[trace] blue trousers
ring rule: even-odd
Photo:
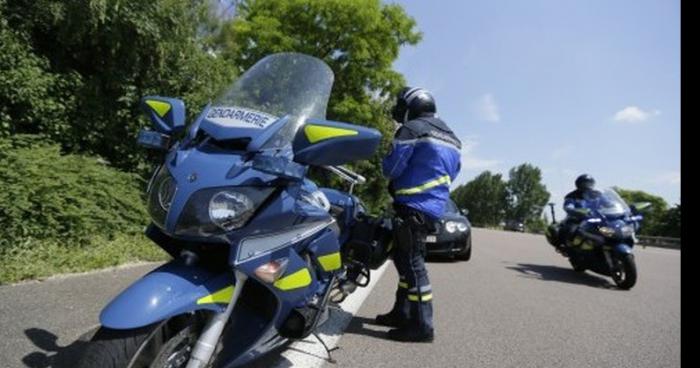
[[[399,281],[396,293],[396,300],[392,312],[397,313],[404,319],[409,321],[409,326],[425,332],[433,330],[433,319],[432,290],[425,265],[426,250],[425,245],[425,237],[431,227],[426,217],[419,211],[400,205],[395,205],[397,216],[395,223],[393,258],[396,269],[399,275]]]

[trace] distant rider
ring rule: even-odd
[[[568,241],[572,239],[580,223],[585,219],[585,215],[575,210],[588,207],[589,202],[601,196],[601,192],[595,190],[595,180],[590,174],[582,174],[575,180],[576,189],[566,195],[563,207],[567,214],[566,218],[562,223],[561,237],[560,246],[565,245]]]

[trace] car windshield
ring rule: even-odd
[[[591,208],[595,209],[604,216],[618,216],[625,215],[631,211],[626,203],[613,188],[607,188],[601,192],[601,195],[594,199],[590,199]]]
[[[459,213],[459,211],[456,206],[456,205],[453,201],[449,200],[446,203],[446,212],[451,213]]]
[[[287,124],[277,135],[286,137],[285,141],[277,140],[277,144],[289,143],[300,126],[309,118],[325,119],[327,106],[334,78],[332,70],[321,59],[298,53],[280,53],[267,56],[259,61],[249,69],[215,100],[205,118],[219,125],[229,128],[256,129],[264,129],[281,117],[289,116]]]

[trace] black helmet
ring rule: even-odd
[[[582,174],[576,179],[575,184],[577,189],[580,190],[590,190],[594,189],[595,184],[595,180],[594,179],[591,175],[587,174]]]
[[[401,124],[425,114],[434,114],[436,111],[435,100],[429,91],[419,87],[405,87],[398,93],[396,104],[392,110],[392,118]]]

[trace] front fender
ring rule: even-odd
[[[632,254],[632,249],[628,244],[622,243],[618,243],[620,244],[616,244],[613,248],[613,251],[616,253],[625,255],[630,254]]]
[[[229,271],[219,274],[215,274],[196,266],[186,266],[179,260],[170,262],[157,268],[132,284],[111,301],[101,312],[100,319],[102,326],[114,329],[130,329],[145,326],[180,314],[202,309],[206,309],[221,312],[230,299],[235,285],[235,280],[233,272]]]

